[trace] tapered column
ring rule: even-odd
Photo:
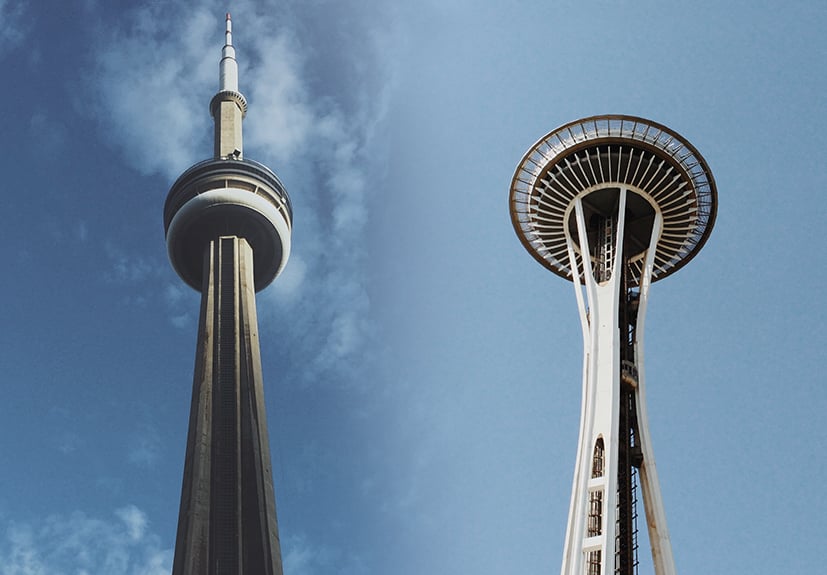
[[[655,575],[676,575],[676,570],[657,472],[648,423],[647,406],[645,396],[646,387],[644,363],[644,327],[651,283],[656,242],[662,226],[663,217],[657,213],[655,220],[650,243],[641,280],[639,312],[638,310],[635,350],[638,372],[638,384],[635,390],[640,445],[643,457],[640,469],[640,481]]]
[[[621,256],[624,235],[626,190],[620,189],[615,214],[604,221],[597,240],[598,246],[590,246],[582,199],[575,200],[574,207],[577,229],[578,247],[584,262],[579,270],[573,257],[571,262],[584,336],[584,386],[578,450],[561,575],[607,575],[614,562],[617,508],[620,370],[618,312],[623,260]],[[585,287],[588,309],[584,304],[581,289],[581,278]],[[569,253],[573,256],[575,247],[570,239]],[[597,264],[592,268],[590,254],[594,254]]]
[[[192,402],[173,575],[282,575],[281,559],[264,403],[255,301],[252,251],[246,239],[230,236],[209,242],[205,255],[204,278]]]

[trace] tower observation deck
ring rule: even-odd
[[[688,141],[664,126],[637,117],[608,115],[585,118],[562,126],[537,142],[523,157],[512,180],[509,203],[512,222],[519,239],[533,257],[552,272],[573,282],[581,323],[584,352],[583,395],[579,439],[561,573],[565,575],[635,575],[638,571],[637,506],[638,486],[642,494],[655,575],[676,574],[648,426],[643,365],[643,329],[650,284],[677,271],[697,254],[708,238],[715,221],[717,205],[716,184],[704,158]]]
[[[193,389],[180,508],[172,575],[282,575],[282,568],[266,419],[254,293],[269,285],[282,270],[289,256],[293,214],[285,187],[268,167],[243,157],[242,124],[248,102],[238,90],[238,70],[232,38],[232,21],[227,13],[224,46],[219,67],[219,90],[209,106],[215,123],[215,156],[186,170],[170,188],[163,211],[167,248],[172,266],[184,281],[202,294]]]

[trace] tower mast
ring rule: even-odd
[[[242,157],[242,121],[248,107],[245,98],[238,90],[238,71],[232,39],[232,21],[227,13],[224,46],[219,67],[219,89],[209,105],[215,124],[215,158],[196,164],[184,172],[171,187],[163,210],[168,253],[173,268],[188,285],[201,292],[201,307],[185,464],[172,575],[283,575],[266,419],[255,301],[255,293],[270,284],[282,270],[289,256],[293,213],[285,188],[268,167]]]
[[[511,182],[510,207],[512,223],[524,247],[547,269],[573,282],[581,323],[584,352],[583,397],[579,439],[561,573],[565,575],[636,575],[638,566],[637,515],[638,483],[644,504],[655,575],[675,575],[675,569],[648,426],[643,369],[643,327],[651,282],[669,275],[687,263],[704,245],[714,224],[718,195],[709,167],[696,149],[678,134],[654,122],[630,116],[596,116],[569,123],[545,136],[526,153]]]
[[[230,157],[241,158],[243,152],[242,129],[242,122],[247,110],[247,101],[239,91],[238,82],[238,65],[235,56],[235,49],[232,43],[232,24],[231,15],[227,13],[225,23],[225,41],[219,66],[219,89],[210,104],[210,110],[214,120],[215,132],[214,143],[214,154],[216,158],[225,158]]]

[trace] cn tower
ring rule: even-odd
[[[232,21],[227,13],[225,39],[221,60],[219,89],[209,105],[215,126],[214,158],[193,165],[178,178],[169,191],[163,212],[168,254],[172,265],[182,280],[202,294],[191,408],[172,575],[282,575],[282,568],[266,419],[254,293],[269,285],[283,269],[290,252],[292,216],[289,198],[281,182],[268,167],[243,157],[242,124],[248,105],[238,86],[238,68],[232,41]]]
[[[655,575],[675,575],[676,571],[656,469],[647,416],[643,362],[644,323],[651,283],[674,273],[694,257],[704,245],[714,225],[717,207],[716,184],[705,160],[691,144],[669,128],[641,118],[611,115],[590,117],[566,124],[539,140],[523,157],[512,180],[509,205],[513,227],[526,250],[548,270],[573,282],[580,319],[584,349],[582,395],[579,437],[561,575],[636,575],[638,571],[638,486],[642,496]]]

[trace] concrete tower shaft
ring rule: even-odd
[[[173,268],[188,285],[201,292],[201,309],[186,456],[172,575],[283,575],[264,401],[264,395],[254,293],[268,285],[283,269],[290,251],[292,212],[286,190],[274,173],[264,165],[241,157],[242,141],[241,125],[247,103],[238,91],[238,77],[230,18],[228,13],[221,61],[219,91],[210,103],[215,125],[215,157],[190,167],[171,187],[165,204],[164,217],[168,252]]]
[[[264,400],[264,394],[253,282],[253,254],[249,244],[239,237],[221,237],[211,242],[205,255],[207,281],[202,296],[192,400],[173,569],[172,575],[282,575],[281,556]]]
[[[655,575],[676,574],[649,431],[643,365],[643,328],[651,283],[676,271],[697,254],[709,236],[716,216],[717,196],[714,180],[703,157],[688,142],[664,126],[630,116],[600,116],[572,122],[548,134],[530,149],[519,164],[511,184],[510,207],[513,226],[525,248],[545,267],[574,283],[583,339],[583,389],[579,439],[561,575],[636,575],[638,562],[637,521],[637,488],[642,492]]]

